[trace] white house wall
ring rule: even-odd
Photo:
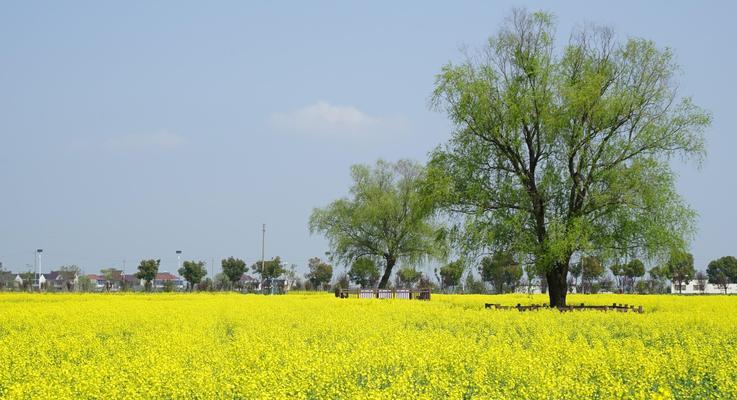
[[[698,288],[698,281],[692,280],[685,285],[680,292],[682,294],[725,294],[724,289],[719,287],[715,284],[707,283],[703,292]],[[726,294],[737,294],[737,284],[728,284],[727,287]],[[672,283],[671,286],[671,293],[680,293],[676,285]]]

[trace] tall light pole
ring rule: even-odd
[[[36,252],[36,281],[39,292],[41,291],[40,282],[41,261],[41,257],[42,255],[43,249],[37,249]]]
[[[181,257],[182,251],[180,250],[176,250],[177,260],[177,274],[178,272],[178,271],[181,267]]]
[[[265,231],[266,233],[265,222],[262,226],[262,246],[261,269],[262,275],[265,270]],[[270,284],[272,292],[273,292],[273,280]]]

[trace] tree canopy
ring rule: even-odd
[[[281,258],[278,256],[270,260],[267,260],[262,263],[261,261],[258,261],[251,266],[252,270],[260,275],[262,279],[272,279],[277,278],[286,272],[286,269],[282,265]]]
[[[404,288],[411,288],[418,283],[422,276],[422,272],[418,271],[413,267],[406,266],[397,270],[396,279],[396,286]]]
[[[451,262],[440,268],[439,274],[441,278],[441,282],[444,288],[451,287],[456,287],[460,282],[460,280],[465,269],[462,260],[457,260],[452,262]]]
[[[710,262],[707,267],[707,273],[709,281],[716,284],[733,283],[737,283],[737,258],[730,256],[725,256]]]
[[[480,274],[483,281],[490,282],[494,289],[494,292],[498,294],[513,291],[522,277],[523,273],[522,267],[514,258],[513,254],[502,252],[498,252],[490,257],[484,257],[481,261],[479,269]]]
[[[199,283],[207,274],[207,270],[205,267],[205,261],[184,261],[182,267],[178,271],[181,276],[188,282],[191,291],[194,289],[195,284]]]
[[[362,288],[371,288],[375,286],[379,279],[380,273],[376,264],[371,258],[362,257],[354,261],[349,269],[348,274],[351,280]]]
[[[665,276],[675,284],[680,294],[684,284],[693,279],[695,272],[693,255],[689,253],[681,251],[674,251],[671,255],[664,269]]]
[[[246,263],[242,260],[231,256],[221,261],[221,265],[223,273],[228,280],[231,284],[236,284],[240,279],[246,270]]]
[[[141,279],[145,281],[145,286],[146,290],[151,290],[151,283],[155,278],[158,272],[159,267],[160,263],[160,259],[149,259],[147,260],[142,260],[138,267],[138,272],[135,274],[136,278]]]
[[[331,265],[324,262],[318,257],[314,257],[308,260],[308,267],[310,272],[305,276],[315,288],[322,288],[323,286],[331,281],[333,274],[333,269]]]
[[[326,236],[332,249],[332,256],[338,261],[348,265],[361,258],[370,258],[383,261],[384,272],[379,283],[380,288],[385,288],[397,261],[412,263],[439,256],[443,251],[437,240],[437,228],[433,220],[433,210],[425,205],[420,183],[424,173],[423,167],[415,162],[404,160],[392,163],[379,160],[373,168],[366,165],[354,165],[351,169],[353,184],[350,190],[350,197],[336,200],[325,208],[313,210],[309,223],[311,233],[319,232]]]
[[[508,21],[477,55],[469,55],[464,62],[444,66],[437,78],[432,105],[446,112],[455,127],[448,144],[433,151],[428,172],[429,188],[438,207],[465,217],[458,225],[469,246],[509,249],[526,257],[547,278],[551,306],[565,305],[568,266],[575,254],[595,252],[604,258],[666,257],[671,250],[685,248],[692,235],[695,214],[677,194],[669,160],[676,156],[700,160],[704,153],[703,131],[710,123],[710,116],[686,97],[679,97],[675,80],[677,69],[672,52],[644,39],[617,40],[610,29],[588,25],[576,31],[560,49],[555,46],[555,24],[552,15],[515,10]]]

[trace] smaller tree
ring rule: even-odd
[[[421,277],[421,273],[412,267],[406,266],[397,271],[396,280],[396,286],[403,288],[410,289],[419,281]]]
[[[63,280],[65,281],[66,289],[69,291],[75,290],[79,290],[79,288],[75,286],[75,277],[78,284],[82,276],[81,269],[76,265],[65,265],[60,267],[59,270]]]
[[[604,275],[605,271],[605,268],[601,261],[598,257],[589,256],[585,256],[581,258],[582,270],[582,280],[585,293],[591,293],[594,282]]]
[[[679,293],[681,293],[686,283],[693,279],[695,272],[694,263],[692,254],[684,252],[677,251],[672,253],[665,267],[665,271],[666,277],[672,281],[676,286]]]
[[[122,270],[110,267],[112,268],[104,268],[100,270],[101,274],[105,279],[105,290],[110,291],[114,286],[116,282],[122,282]]]
[[[379,270],[375,262],[371,258],[362,257],[353,262],[348,272],[351,281],[363,288],[375,287],[379,279]]]
[[[655,266],[648,271],[650,278],[649,293],[662,293],[666,292],[665,287],[665,279],[667,279],[667,275],[664,266]]]
[[[623,293],[625,288],[625,281],[624,272],[625,266],[616,262],[615,264],[610,265],[609,269],[616,280],[617,286],[619,289],[620,293]]]
[[[224,273],[219,273],[214,276],[213,285],[214,289],[219,291],[232,290],[233,284],[230,278]]]
[[[23,289],[31,291],[33,289],[33,285],[35,281],[36,277],[35,273],[29,270],[29,271],[24,272],[20,273],[20,277],[22,281],[22,287]]]
[[[481,265],[479,268],[482,280],[492,284],[495,293],[499,294],[514,290],[522,277],[523,273],[522,267],[516,262],[511,254],[498,252],[491,257],[484,257],[481,261]]]
[[[342,273],[337,276],[337,277],[334,285],[336,290],[344,289],[348,289],[350,284],[350,279],[346,273]]]
[[[464,292],[470,294],[482,294],[486,293],[485,283],[481,279],[477,280],[474,277],[472,273],[467,273],[464,284]]]
[[[277,278],[286,272],[286,271],[282,266],[281,258],[277,256],[271,260],[263,262],[259,261],[253,264],[251,268],[254,272],[260,275],[262,279],[272,279]]]
[[[187,281],[190,291],[194,290],[195,285],[199,283],[207,274],[207,270],[205,267],[205,261],[184,261],[182,267],[178,271],[181,276]]]
[[[82,275],[78,277],[78,288],[77,290],[81,292],[89,292],[93,289],[91,280],[86,275]]]
[[[724,294],[727,294],[728,289],[729,285],[730,282],[728,277],[723,273],[719,273],[714,276],[709,278],[709,282],[710,282],[714,284],[721,290],[723,290]]]
[[[231,257],[222,260],[221,263],[223,273],[228,280],[229,284],[227,287],[231,288],[237,285],[240,279],[246,270],[246,263],[242,260],[231,256]],[[222,284],[219,290],[226,289]]]
[[[710,282],[716,284],[726,292],[728,283],[737,283],[737,258],[730,256],[726,256],[710,262],[707,267],[707,274]]]
[[[144,286],[146,291],[151,291],[152,287],[151,283],[155,278],[158,272],[159,267],[160,263],[160,259],[151,259],[147,260],[142,260],[138,267],[138,272],[134,275],[139,279],[144,280],[145,284]]]
[[[641,278],[645,273],[645,267],[643,263],[638,259],[634,259],[629,262],[623,266],[622,271],[623,276],[624,274],[624,281],[625,287],[628,292],[632,292],[634,289],[635,282],[637,278]]]
[[[310,272],[305,275],[305,278],[309,280],[314,288],[324,289],[324,285],[331,281],[333,274],[333,270],[332,266],[324,262],[319,257],[314,257],[308,260],[308,267]]]
[[[708,279],[708,278],[707,274],[702,271],[697,271],[695,275],[695,279],[697,283],[697,285],[696,289],[702,294],[705,292],[706,286]]]
[[[439,273],[441,278],[441,282],[444,289],[449,288],[449,287],[454,288],[459,285],[464,269],[463,263],[459,260],[451,262],[444,266],[440,268]]]

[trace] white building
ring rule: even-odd
[[[726,285],[726,292],[725,288],[715,284],[708,283],[704,283],[703,287],[701,287],[701,283],[696,280],[692,280],[680,286],[673,283],[671,283],[671,293],[678,294],[678,293],[685,294],[737,294],[737,284],[731,283]]]

